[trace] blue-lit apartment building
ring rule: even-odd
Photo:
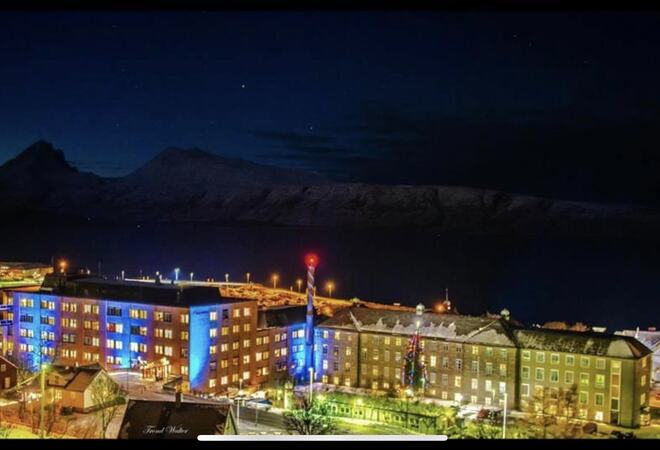
[[[107,280],[86,275],[52,274],[47,276],[40,289],[31,291],[11,290],[4,292],[0,314],[3,326],[2,353],[24,361],[36,369],[41,364],[56,361],[61,364],[86,364],[99,362],[109,371],[133,369],[142,371],[145,377],[163,379],[180,376],[185,390],[208,393],[222,393],[234,388],[261,385],[278,373],[287,372],[300,379],[304,371],[304,307],[287,307],[259,310],[256,300],[224,297],[217,287]]]

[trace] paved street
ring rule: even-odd
[[[237,406],[233,406],[234,415],[239,425],[239,430],[243,433],[245,429],[263,431],[271,430],[272,432],[278,431],[283,433],[285,432],[284,419],[282,415],[267,411],[244,407],[240,407],[240,413]]]

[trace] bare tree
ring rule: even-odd
[[[19,358],[5,357],[17,367],[17,383],[13,390],[17,395],[19,408],[18,409],[18,415],[21,420],[24,420],[27,408],[28,388],[29,383],[35,375],[34,369],[34,354],[25,352]]]
[[[91,392],[92,400],[96,409],[96,414],[100,422],[101,429],[100,432],[100,437],[105,439],[109,425],[115,417],[117,413],[122,400],[120,393],[119,385],[102,371],[95,379],[91,387]]]
[[[577,419],[578,413],[578,399],[577,386],[573,385],[570,389],[558,389],[552,390],[546,386],[541,390],[528,402],[526,410],[526,420],[531,427],[535,429],[537,436],[544,439],[548,437],[548,432],[551,426],[559,437],[572,438],[578,437],[583,432]]]
[[[318,401],[310,403],[305,396],[292,411],[288,411],[284,413],[285,428],[289,434],[312,435],[323,435],[334,434],[336,430],[335,420],[330,416],[326,405]]]

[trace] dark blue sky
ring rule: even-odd
[[[203,148],[212,152],[280,166],[309,168],[338,179],[386,183],[426,183],[482,186],[565,198],[633,202],[653,202],[660,190],[660,16],[646,13],[441,13],[149,12],[0,13],[0,163],[41,137],[51,141],[79,168],[110,176],[125,175],[168,146]]]

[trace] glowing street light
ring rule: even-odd
[[[249,284],[250,282],[250,276],[251,276],[250,272],[247,272],[246,275],[246,283]]]
[[[194,273],[192,272],[190,272],[190,281],[193,281]]]
[[[279,281],[279,276],[278,274],[274,274],[272,275],[273,289],[276,289],[277,283],[278,279]]]
[[[175,282],[179,282],[178,281],[179,276],[180,268],[176,268],[174,269],[175,277]]]
[[[44,437],[45,413],[45,406],[46,384],[46,372],[49,367],[47,363],[41,363],[40,386],[41,393],[40,400],[40,409],[39,434],[41,439],[45,438]]]
[[[299,294],[301,292],[301,288],[303,281],[301,278],[298,278],[296,281],[297,286]]]
[[[227,284],[229,281],[229,274],[227,273],[225,273],[225,280]]]
[[[326,288],[329,297],[332,297],[332,292],[334,288],[334,284],[333,282],[329,282],[327,283],[326,284]]]
[[[66,260],[60,260],[59,265],[60,269],[60,273],[65,273],[66,268],[68,264]]]
[[[311,406],[313,403],[313,392],[314,372],[314,368],[310,366],[308,370],[309,372],[310,383],[309,388],[309,402]]]

